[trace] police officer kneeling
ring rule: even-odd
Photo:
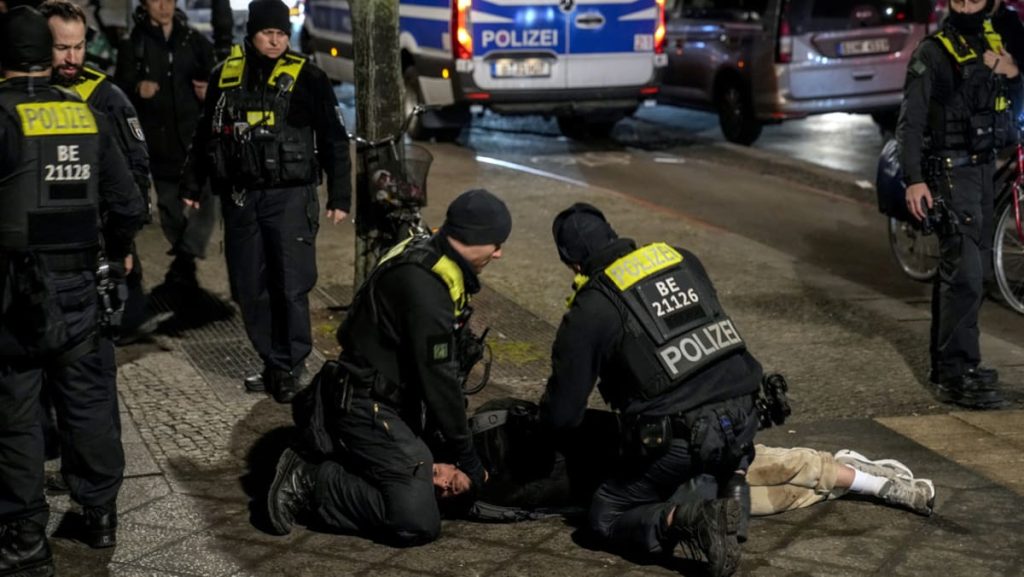
[[[472,190],[461,195],[449,206],[445,223],[436,235],[408,240],[388,252],[361,287],[337,336],[342,348],[339,377],[312,387],[301,395],[326,385],[326,429],[341,449],[320,465],[309,464],[289,449],[282,455],[268,499],[269,516],[277,533],[288,534],[297,514],[305,513],[337,530],[360,533],[396,545],[415,545],[433,541],[440,533],[440,516],[432,479],[434,456],[461,469],[478,489],[487,475],[474,449],[467,423],[458,344],[467,328],[470,296],[481,289],[477,276],[489,262],[502,256],[501,245],[511,232],[511,217],[504,203],[486,190]]]
[[[116,500],[124,470],[116,390],[116,369],[112,342],[98,333],[97,265],[101,247],[112,263],[123,260],[130,269],[129,248],[144,215],[144,206],[107,122],[72,93],[50,86],[52,38],[46,19],[32,8],[20,7],[8,13],[0,26],[0,53],[5,79],[0,85],[0,236],[0,286],[3,300],[0,315],[0,536],[0,575],[52,575],[52,558],[45,534],[49,511],[43,492],[44,447],[38,400],[44,376],[50,384],[61,432],[62,470],[74,500],[83,507],[84,524],[79,538],[92,547],[108,547],[116,544]]]
[[[909,63],[897,134],[907,187],[906,200],[910,212],[921,221],[932,211],[940,243],[940,262],[933,289],[930,350],[931,368],[929,379],[939,399],[971,408],[989,408],[1003,404],[996,370],[981,365],[979,314],[984,295],[984,276],[991,266],[994,219],[994,192],[995,148],[1005,142],[1012,127],[1011,103],[1008,97],[1020,98],[1021,75],[987,17],[988,9],[984,0],[950,0],[950,12],[941,29],[920,42]]]
[[[588,440],[573,437],[573,430],[581,424],[590,394],[596,384],[604,400],[623,417],[623,447],[631,462],[620,473],[602,483],[594,495],[590,510],[590,527],[610,545],[643,554],[670,553],[680,542],[703,552],[714,576],[732,575],[739,563],[744,501],[750,502],[742,476],[753,458],[753,441],[758,421],[753,401],[762,377],[762,367],[749,353],[732,320],[726,314],[700,261],[691,252],[659,242],[637,248],[632,240],[619,238],[598,209],[580,202],[559,214],[552,228],[561,260],[576,273],[575,293],[558,330],[552,352],[553,371],[541,402],[541,420],[556,432],[567,458]]]
[[[325,73],[304,57],[288,50],[289,8],[280,0],[256,0],[249,5],[246,46],[234,46],[230,57],[213,71],[202,116],[195,132],[183,175],[182,193],[187,205],[196,207],[207,177],[212,179],[214,192],[221,195],[225,232],[225,251],[231,291],[241,310],[247,334],[264,365],[262,372],[244,379],[247,390],[272,392],[277,402],[288,403],[298,390],[298,377],[312,348],[308,295],[317,280],[315,245],[319,206],[316,190],[323,170],[327,180],[327,216],[335,225],[347,217],[351,196],[349,144],[333,89]]]

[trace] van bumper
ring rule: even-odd
[[[761,120],[771,122],[833,112],[862,113],[868,113],[894,109],[900,106],[903,95],[902,91],[850,96],[808,99],[793,99],[784,94],[779,94],[776,99],[757,103],[758,116]]]

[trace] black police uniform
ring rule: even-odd
[[[933,292],[930,349],[932,371],[931,380],[937,384],[940,397],[972,406],[1000,401],[993,374],[978,370],[980,360],[978,316],[983,297],[983,276],[987,261],[991,261],[991,243],[982,238],[985,230],[992,231],[993,205],[994,150],[1011,130],[1010,105],[1006,95],[1020,91],[1020,76],[1011,81],[993,74],[981,58],[986,50],[998,51],[1002,41],[987,21],[979,33],[962,34],[947,21],[943,28],[920,43],[910,62],[897,132],[907,185],[926,182],[935,199],[942,198],[952,214],[938,230],[941,249],[940,265]]]
[[[667,513],[680,504],[680,519],[702,504],[683,484],[699,476],[702,483],[713,485],[712,495],[732,477],[734,470],[746,468],[753,457],[753,436],[758,426],[751,396],[758,388],[762,373],[761,365],[746,351],[744,341],[722,309],[712,284],[699,260],[692,253],[660,243],[637,248],[630,239],[616,239],[593,251],[583,262],[575,294],[557,332],[552,353],[553,370],[541,402],[542,421],[563,435],[581,424],[595,382],[604,399],[622,416],[626,433],[625,450],[634,457],[633,463],[598,487],[590,507],[590,528],[613,544],[644,553],[671,552],[680,537],[666,525]],[[567,454],[572,452],[571,443],[565,443]]]
[[[349,314],[337,335],[343,350],[340,360],[354,389],[350,412],[336,421],[337,434],[352,459],[321,465],[319,478],[325,488],[318,508],[331,526],[382,534],[385,538],[410,545],[435,539],[440,532],[440,520],[432,480],[433,455],[424,437],[429,437],[430,444],[467,474],[476,488],[483,484],[484,471],[473,445],[466,419],[464,395],[459,372],[458,331],[467,329],[470,295],[480,291],[477,276],[441,233],[428,239],[410,240],[387,253],[358,293]]]
[[[149,165],[149,156],[143,131],[136,110],[127,96],[106,74],[85,66],[81,74],[70,87],[91,107],[105,114],[111,122],[118,147],[127,161],[140,195],[149,213],[151,179]],[[141,260],[133,246],[133,268],[126,279],[128,294],[121,325],[122,334],[136,328],[145,320],[145,305]]]
[[[275,375],[267,386],[272,390],[293,388],[295,375],[312,349],[308,296],[317,279],[314,241],[318,230],[319,206],[317,190],[322,170],[327,176],[327,209],[349,211],[351,195],[349,145],[332,86],[324,73],[305,58],[289,51],[277,59],[266,58],[247,42],[245,48],[234,46],[231,56],[212,73],[204,114],[196,131],[183,178],[183,196],[197,200],[200,188],[208,176],[222,199],[226,257],[232,293],[241,308],[248,336],[264,363],[265,373]],[[287,401],[293,393],[275,394],[279,401]]]
[[[187,212],[180,199],[179,182],[191,140],[203,110],[203,104],[195,94],[193,81],[206,81],[216,62],[212,45],[204,36],[189,25],[186,14],[176,11],[169,39],[165,38],[160,27],[151,22],[145,9],[140,5],[133,15],[134,27],[130,36],[119,48],[115,81],[131,99],[137,111],[147,142],[160,215],[161,228],[176,257],[168,278],[191,284],[195,279],[195,258],[204,258],[216,219],[216,207],[211,203],[195,212]],[[154,81],[161,87],[150,99],[141,98],[137,90],[141,81]]]
[[[122,479],[124,464],[116,390],[116,369],[112,344],[98,333],[97,255],[102,237],[104,251],[112,263],[124,260],[143,218],[144,206],[106,120],[70,92],[50,86],[48,78],[17,77],[0,82],[0,137],[5,153],[0,160],[0,254],[2,258],[3,313],[0,331],[0,468],[0,520],[5,524],[27,519],[45,527],[49,511],[43,493],[43,439],[39,413],[39,397],[44,374],[51,385],[61,433],[64,474],[73,499],[86,509],[86,531],[112,529],[115,502]],[[110,546],[114,535],[110,533],[83,536],[93,546]]]

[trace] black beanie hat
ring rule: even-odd
[[[467,245],[478,246],[491,244],[500,245],[506,241],[511,231],[512,223],[511,216],[505,203],[485,189],[474,189],[463,193],[450,204],[447,210],[446,219],[441,230],[446,235]]]
[[[0,56],[0,61],[7,70],[23,72],[32,72],[46,70],[51,66],[53,41],[47,19],[33,8],[26,6],[18,6],[5,13],[0,21]]]
[[[582,264],[596,252],[618,237],[599,209],[587,203],[576,203],[556,216],[552,229],[554,239],[562,262],[569,265]]]
[[[291,28],[289,7],[282,0],[255,0],[249,4],[249,12],[247,24],[247,33],[250,38],[258,32],[267,29],[278,29],[290,34]]]

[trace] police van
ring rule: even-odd
[[[632,113],[642,102],[655,99],[665,62],[665,0],[399,0],[401,64],[404,78],[407,110],[420,103],[445,107],[426,116],[411,131],[414,137],[454,138],[473,113],[488,109],[501,114],[540,114],[556,116],[562,133],[575,138],[606,135],[618,120]],[[354,82],[352,19],[348,0],[307,0],[301,49],[312,56],[334,81]]]

